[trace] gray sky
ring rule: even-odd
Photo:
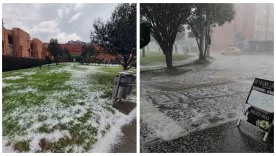
[[[6,29],[16,28],[17,27],[22,29],[30,34],[31,38],[38,38],[44,42],[49,42],[50,38],[57,38],[60,43],[65,43],[70,40],[81,40],[86,42],[90,42],[90,32],[93,28],[93,20],[99,17],[105,21],[110,18],[112,12],[118,4],[89,4],[91,3],[83,4],[79,3],[67,4],[66,3],[62,4],[25,4],[6,4],[2,3],[2,14],[4,22],[4,25]]]

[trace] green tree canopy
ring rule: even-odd
[[[177,33],[185,23],[187,18],[191,15],[191,10],[194,6],[194,4],[186,3],[177,4],[175,3],[171,4],[167,3],[158,3],[152,4],[147,3],[143,4],[140,4],[141,9],[140,10],[141,16],[145,19],[152,25],[151,34],[153,36],[160,46],[166,58],[167,67],[170,71],[173,67],[172,62],[172,57],[173,45],[175,41]]]
[[[136,47],[136,4],[123,3],[117,6],[112,13],[111,18],[107,22],[103,22],[101,19],[97,19],[93,24],[94,28],[94,32],[91,32],[91,37],[92,43],[97,44],[102,48],[101,50],[116,57],[121,63],[125,70],[131,68],[131,62],[136,61]]]
[[[206,54],[208,42],[211,38],[210,37],[211,27],[221,26],[226,22],[231,22],[234,18],[235,15],[234,4],[220,3],[201,3],[203,4],[197,3],[199,4],[195,4],[195,6],[192,10],[192,14],[191,15],[187,20],[188,26],[189,24],[188,29],[192,29],[192,35],[191,33],[190,37],[195,37],[199,50],[199,59],[201,60],[205,60],[206,58]]]

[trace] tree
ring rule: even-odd
[[[90,36],[92,41],[97,44],[101,47],[100,51],[107,53],[116,57],[123,67],[125,71],[126,70],[130,69],[133,61],[136,61],[135,55],[136,57],[136,49],[135,51],[136,45],[136,4],[131,4],[125,3],[117,6],[112,13],[111,18],[107,22],[103,22],[101,19],[97,19],[93,24],[94,28],[94,32],[91,32]]]
[[[206,60],[206,53],[208,48],[209,43],[207,42],[211,42],[210,31],[211,27],[221,26],[226,22],[231,22],[234,18],[235,13],[234,8],[234,4],[218,3],[206,3],[202,4],[196,4],[194,8],[192,10],[192,15],[187,19],[188,25],[188,29],[192,29],[192,34],[188,36],[192,37],[194,36],[196,40],[198,46],[199,52],[199,60]]]
[[[64,55],[66,59],[68,62],[71,61],[72,56],[71,55],[68,48],[65,47],[64,50]]]
[[[91,57],[94,58],[99,54],[99,51],[94,47],[96,46],[92,44],[90,45],[83,45],[82,48],[82,53],[81,55],[83,58],[84,63],[87,63],[87,65],[90,61]]]
[[[172,57],[173,45],[175,41],[176,36],[179,29],[186,22],[185,20],[189,17],[191,13],[191,8],[195,5],[193,4],[186,3],[178,4],[171,4],[165,3],[161,4],[155,3],[157,4],[140,4],[141,9],[140,10],[141,16],[147,20],[152,25],[151,34],[156,40],[160,46],[162,50],[164,55],[165,55],[167,68],[170,70],[173,68],[172,61]]]
[[[83,59],[83,63],[84,63],[87,57],[88,53],[88,49],[86,45],[82,45],[82,51],[81,55]]]
[[[58,40],[53,38],[51,38],[50,41],[49,45],[47,49],[47,51],[51,54],[49,55],[53,56],[56,63],[57,66],[58,64],[58,58],[60,55],[60,51],[61,51],[60,47],[58,43]]]

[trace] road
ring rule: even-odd
[[[224,56],[217,54],[213,54],[214,59],[211,64],[207,66],[197,65],[184,66],[179,70],[188,71],[177,75],[171,75],[161,72],[145,72],[141,73],[141,96],[140,100],[141,126],[141,152],[161,152],[156,148],[150,149],[161,142],[167,145],[163,142],[173,142],[193,134],[203,135],[202,131],[213,128],[217,128],[228,123],[235,122],[239,117],[243,118],[242,111],[246,109],[245,103],[247,96],[255,77],[273,80],[274,71],[273,68],[273,55],[252,55],[230,56]],[[238,150],[235,148],[224,150],[221,146],[216,149],[210,148],[203,152],[248,152],[248,150]],[[170,146],[162,147],[162,149],[170,149],[169,152],[174,152],[174,147],[171,143]],[[200,152],[203,147],[199,145],[193,148]],[[186,147],[182,152],[196,151]],[[260,136],[253,140],[259,141],[263,138]],[[250,135],[245,129],[242,133]],[[226,130],[225,134],[230,135]],[[189,142],[192,140],[185,140]]]

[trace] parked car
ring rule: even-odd
[[[221,51],[221,54],[224,55],[241,55],[242,54],[242,50],[238,48],[234,47],[230,47],[226,49]]]

